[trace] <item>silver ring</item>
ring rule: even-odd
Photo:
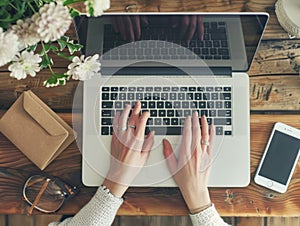
[[[207,140],[201,140],[201,144],[204,145],[209,146],[209,141]]]
[[[130,128],[136,129],[136,126],[132,125],[128,125],[129,129]]]
[[[118,127],[118,131],[126,131],[127,129],[127,127]]]

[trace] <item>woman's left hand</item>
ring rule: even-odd
[[[144,165],[148,158],[154,142],[154,133],[150,132],[145,138],[146,123],[150,115],[148,111],[141,114],[141,103],[137,102],[130,116],[131,106],[127,105],[121,115],[118,111],[114,119],[113,126],[113,133],[111,145],[111,158],[109,171],[103,184],[116,196],[121,198],[127,189]]]

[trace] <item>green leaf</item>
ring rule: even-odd
[[[41,57],[42,56],[46,55],[49,51],[51,46],[51,44],[45,44],[41,46],[43,47],[40,53]]]
[[[36,49],[37,48],[37,44],[27,47],[27,51],[29,52],[33,51],[33,53]]]
[[[51,57],[49,57],[46,53],[46,56],[45,54],[41,63],[41,68],[43,69],[53,65],[53,61]]]
[[[61,57],[70,61],[73,61],[71,60],[75,57],[73,56],[68,56],[63,53],[59,52],[56,54]]]
[[[72,41],[67,43],[67,46],[69,51],[71,55],[75,52],[80,50],[83,46],[79,44],[74,44],[73,41],[72,39]]]
[[[58,39],[57,41],[60,47],[60,51],[63,51],[67,45],[66,46],[66,41],[62,40],[63,39]]]
[[[47,88],[50,87],[54,87],[60,85],[65,85],[69,77],[67,74],[52,74],[52,76],[50,78],[45,81],[44,81],[43,85],[47,87]]]
[[[73,8],[70,8],[69,12],[71,17],[74,18],[75,16],[79,16],[80,14],[80,12]]]
[[[52,45],[50,47],[51,52],[52,51],[57,52],[59,50],[56,46]]]
[[[9,0],[1,0],[0,5],[1,6],[5,6],[9,4]]]

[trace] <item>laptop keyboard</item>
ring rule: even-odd
[[[179,31],[170,27],[163,26],[148,26],[141,29],[141,40],[144,42],[132,42],[130,43],[123,40],[120,35],[115,33],[111,24],[105,24],[104,33],[103,56],[102,60],[157,60],[162,59],[166,60],[187,59],[196,59],[198,58],[210,60],[230,60],[230,52],[228,47],[226,22],[204,22],[204,33],[202,42],[195,34],[190,42],[183,40],[179,40],[180,35]],[[123,48],[115,48],[121,46]],[[121,45],[129,44],[125,46]]]
[[[100,110],[101,114],[100,131],[100,135],[112,135],[113,129],[112,124],[113,118],[118,111],[122,111],[126,104],[134,106],[137,100],[141,100],[141,105],[142,111],[150,111],[150,116],[145,133],[147,134],[151,131],[155,131],[155,135],[178,135],[182,134],[185,117],[196,111],[201,115],[206,115],[208,124],[215,124],[216,135],[232,135],[232,86],[208,86],[204,87],[188,86],[175,87],[163,86],[132,86],[128,87],[108,86],[102,86],[100,94]]]

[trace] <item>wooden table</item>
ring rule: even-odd
[[[300,40],[290,40],[287,35],[279,25],[274,12],[274,0],[204,0],[200,1],[184,0],[161,1],[139,0],[112,0],[111,5],[111,11],[124,11],[126,4],[137,3],[139,11],[258,11],[269,12],[271,16],[265,35],[250,71],[251,125],[251,182],[249,186],[244,188],[210,188],[211,197],[221,215],[226,216],[295,216],[300,214],[300,164],[297,165],[294,175],[287,193],[280,194],[256,185],[253,181],[253,177],[274,122],[280,121],[291,125],[300,128],[300,81],[299,77],[300,57]],[[25,156],[0,133],[0,214],[18,214],[27,213],[28,205],[22,200],[22,187],[27,177],[40,172]],[[7,69],[3,67],[0,72],[0,109],[3,113],[15,100],[22,91],[31,89],[71,125],[72,116],[70,110],[72,106],[73,96],[77,85],[77,81],[69,81],[65,87],[49,88],[42,87],[42,82],[47,78],[49,72],[44,70],[35,77],[20,81],[10,78]],[[187,215],[187,209],[177,188],[130,188],[126,195],[126,200],[118,212],[119,215]],[[81,155],[75,142],[60,155],[45,171],[51,175],[58,176],[72,184],[81,185]],[[74,214],[87,203],[95,192],[96,188],[81,187],[80,192],[74,199],[66,202],[58,214]],[[55,71],[63,73],[66,69],[67,62],[57,59]],[[74,37],[73,26],[68,33]]]

